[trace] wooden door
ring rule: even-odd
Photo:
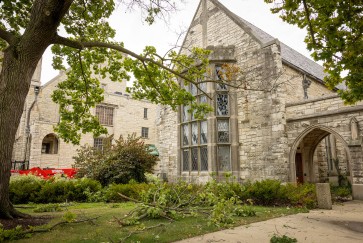
[[[295,161],[296,175],[296,179],[297,183],[303,183],[304,181],[303,165],[302,161],[302,157],[301,153],[296,153]]]

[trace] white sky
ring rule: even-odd
[[[159,54],[163,54],[174,45],[177,40],[179,33],[186,30],[191,22],[199,2],[199,0],[185,0],[185,4],[180,3],[178,7],[180,11],[171,15],[168,24],[161,20],[157,20],[154,24],[150,26],[144,22],[139,11],[127,12],[122,5],[119,8],[110,19],[111,26],[117,30],[116,40],[124,42],[125,47],[137,53],[141,53],[144,47],[148,45],[155,46]],[[300,30],[297,26],[293,26],[283,22],[277,15],[270,12],[270,5],[266,4],[263,0],[220,0],[220,2],[233,12],[286,44],[306,56],[310,58],[306,45],[303,41],[306,34],[306,30]],[[43,64],[41,80],[43,84],[47,82],[59,73],[51,67],[51,62],[52,56],[49,47],[43,57]]]

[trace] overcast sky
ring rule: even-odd
[[[150,45],[155,46],[160,54],[164,54],[170,47],[174,45],[178,38],[179,33],[186,30],[191,22],[199,2],[199,0],[185,0],[185,4],[181,4],[177,5],[180,11],[171,15],[167,23],[161,20],[150,26],[144,22],[140,12],[136,11],[131,12],[127,11],[121,5],[111,18],[110,23],[117,31],[116,40],[124,42],[125,47],[139,54],[146,45]],[[293,26],[283,22],[278,16],[271,13],[269,9],[271,6],[267,4],[262,0],[220,0],[220,2],[233,12],[286,44],[306,56],[310,57],[305,44],[303,41],[306,33],[305,30],[301,30],[297,26]],[[43,84],[47,82],[59,73],[51,67],[51,54],[48,48],[43,58],[43,64],[41,80]]]

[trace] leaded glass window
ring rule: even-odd
[[[223,143],[228,143],[229,141],[229,120],[218,120],[217,123],[217,141]]]
[[[229,114],[229,105],[228,94],[220,93],[218,93],[217,96],[216,100],[217,104],[216,111],[218,116],[228,116]]]
[[[207,127],[207,121],[203,121],[201,122],[200,123],[200,143],[202,144],[206,144],[208,140],[207,139],[207,132],[208,134]]]
[[[207,96],[203,95],[199,96],[199,103],[201,103],[206,104],[207,102]]]
[[[196,86],[197,85],[191,84],[190,89],[190,93],[194,96],[196,96],[198,92],[198,90]]]
[[[204,146],[200,148],[200,153],[201,167],[201,171],[208,171],[208,150],[207,146]]]
[[[188,124],[184,124],[186,125],[183,125],[182,129],[183,131],[183,145],[189,145],[189,128]]]
[[[225,81],[224,76],[224,72],[222,67],[218,65],[216,65],[215,69],[217,80],[221,82]],[[216,90],[219,91],[226,91],[228,90],[228,86],[225,84],[221,83],[217,83],[216,86]]]
[[[183,156],[182,161],[183,161],[182,166],[182,170],[185,171],[189,171],[189,149],[183,149],[182,158]]]
[[[188,113],[189,106],[181,106],[181,122],[182,146],[181,150],[182,160],[182,171],[190,171],[194,172],[201,171],[208,171],[208,149],[206,145],[208,141],[207,140],[207,121],[196,120],[194,114]],[[191,91],[192,94],[196,97],[198,102],[203,103],[207,103],[207,96],[203,92],[207,92],[207,87],[206,83],[201,83],[198,87],[204,91],[198,90],[196,85],[190,84],[184,88]]]
[[[189,107],[187,106],[182,106],[182,121],[184,122],[189,120],[189,112],[188,114]]]
[[[194,147],[190,150],[192,151],[191,155],[192,161],[192,166],[191,170],[194,171],[198,171],[198,147]]]
[[[207,91],[207,84],[205,81],[204,83],[200,83],[199,86],[200,89],[205,92]]]
[[[218,158],[219,166],[218,164],[219,170],[220,171],[230,171],[231,169],[230,149],[230,146],[218,146],[217,152],[218,154]]]
[[[198,144],[198,126],[197,122],[193,122],[195,123],[192,123],[192,135],[191,137],[192,145],[194,145]]]
[[[229,116],[231,115],[229,109],[230,103],[229,99],[228,86],[222,82],[226,82],[225,74],[222,65],[215,65],[216,80],[221,82],[216,84],[216,115],[219,117],[223,117],[223,119],[217,119],[217,127],[216,125],[217,133],[216,139],[217,145],[217,167],[219,171],[231,171],[231,160],[230,149],[231,151],[230,142],[230,120]]]

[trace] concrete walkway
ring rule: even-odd
[[[333,210],[312,210],[308,213],[302,213],[250,224],[230,229],[212,233],[184,240],[179,242],[187,243],[196,242],[200,243],[205,242],[211,243],[214,242],[225,242],[238,243],[251,242],[266,243],[270,242],[270,238],[275,234],[284,235],[295,238],[300,242],[317,243],[340,243],[363,242],[363,201],[352,201],[339,205],[333,205]]]

